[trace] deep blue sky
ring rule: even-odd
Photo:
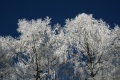
[[[48,17],[52,18],[52,24],[60,23],[60,24],[64,25],[64,23],[65,19],[69,18],[73,18],[80,13],[84,13],[82,12],[89,14],[93,14],[94,18],[99,19],[101,18],[108,23],[112,27],[116,24],[120,25],[120,4],[119,0],[0,0],[0,35],[5,35],[18,36],[18,34],[16,30],[18,26],[17,27],[18,19],[22,19],[25,18],[29,20],[34,19],[40,18],[44,19],[46,16],[50,16]]]

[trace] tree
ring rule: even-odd
[[[99,73],[101,68],[103,67],[100,65],[104,63],[104,58],[102,57],[107,57],[106,53],[107,54],[108,54],[110,50],[109,50],[111,45],[112,39],[110,36],[111,34],[111,30],[110,30],[108,25],[104,22],[101,20],[96,20],[91,16],[93,15],[89,15],[82,13],[84,14],[81,14],[75,17],[75,19],[67,19],[66,22],[65,28],[67,41],[72,45],[76,46],[79,49],[77,50],[83,51],[78,53],[81,54],[82,54],[86,56],[86,60],[81,62],[84,62],[84,66],[82,67],[86,67],[85,68],[81,70],[84,71],[84,69],[88,69],[86,70],[89,75],[87,76],[89,76],[93,79],[98,78],[97,75],[100,75],[97,73]]]
[[[112,46],[113,44],[111,51],[112,55],[110,56],[112,56],[111,63],[113,64],[114,68],[112,70],[112,77],[114,80],[118,80],[120,77],[120,70],[119,72],[120,68],[119,69],[120,65],[120,53],[119,55],[120,51],[120,27],[119,26],[115,26],[112,32],[113,32],[113,36],[111,37],[113,37],[113,41]]]
[[[0,79],[9,80],[7,79],[12,80],[16,78],[15,76],[16,74],[16,70],[13,68],[15,68],[14,64],[16,63],[14,61],[13,62],[14,58],[12,58],[16,56],[16,54],[14,54],[13,49],[15,50],[15,46],[14,48],[15,45],[13,44],[16,40],[10,36],[6,37],[0,37]]]
[[[52,72],[49,72],[53,69],[49,68],[52,66],[52,62],[53,62],[59,57],[55,56],[54,57],[55,52],[59,51],[60,49],[61,51],[63,50],[59,48],[62,46],[60,39],[59,41],[59,39],[63,36],[58,36],[60,35],[56,34],[56,30],[57,31],[59,30],[57,29],[59,26],[60,25],[56,25],[52,30],[52,27],[49,25],[50,21],[50,18],[47,17],[45,20],[40,20],[42,19],[28,21],[24,19],[23,20],[19,20],[19,24],[18,22],[19,27],[18,30],[21,34],[20,39],[20,43],[19,41],[20,45],[22,42],[23,50],[22,52],[26,52],[24,53],[29,55],[27,55],[29,60],[28,59],[27,65],[34,68],[32,69],[34,70],[30,70],[36,73],[35,75],[34,73],[34,75],[36,79],[37,80],[42,78],[42,72],[45,73],[45,72],[47,73],[47,77],[50,77],[52,74]]]

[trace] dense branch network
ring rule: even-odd
[[[102,20],[97,20],[90,14],[81,13],[73,19],[66,19],[65,24],[62,28],[59,24],[52,26],[50,24],[51,19],[47,16],[44,20],[40,19],[34,20],[27,21],[29,20],[23,19],[19,20],[18,25],[19,26],[17,30],[20,34],[20,36],[16,38],[14,38],[10,36],[4,37],[0,36],[0,79],[5,80],[92,80],[118,80],[120,77],[120,68],[119,70],[120,64],[120,27],[116,25],[114,29],[110,29],[109,25],[107,24]]]

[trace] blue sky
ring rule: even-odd
[[[22,19],[25,18],[29,20],[34,19],[40,18],[44,19],[46,16],[50,16],[48,17],[52,18],[52,25],[57,23],[61,23],[59,24],[64,25],[65,19],[69,18],[73,18],[80,13],[84,13],[82,12],[89,14],[93,14],[94,18],[99,19],[101,18],[108,23],[112,27],[116,24],[120,25],[120,1],[118,0],[0,0],[0,35],[10,35],[14,37],[19,35],[16,30],[18,26],[17,27],[18,19]]]

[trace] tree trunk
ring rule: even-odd
[[[50,74],[50,60],[48,56],[48,80],[49,80]]]

